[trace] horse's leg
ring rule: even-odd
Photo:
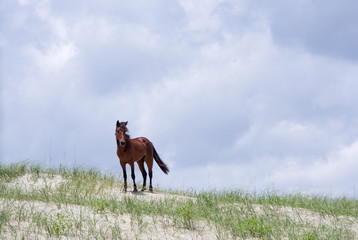
[[[144,167],[144,158],[146,157],[144,157],[139,161],[137,162],[140,170],[142,174],[143,178],[143,187],[141,191],[145,191],[146,189],[146,181],[147,173]]]
[[[126,192],[127,190],[127,180],[126,167],[126,163],[121,163],[121,165],[123,172],[124,183],[123,192]]]
[[[153,174],[152,169],[150,169],[149,172],[150,183],[149,190],[151,192],[153,192],[152,180]]]
[[[152,180],[153,174],[152,170],[153,164],[153,154],[149,154],[149,156],[148,154],[146,158],[145,156],[145,161],[147,165],[149,174],[149,178],[150,182],[149,189],[150,192],[153,192]]]
[[[134,186],[133,192],[137,192],[137,187],[135,183],[135,172],[134,163],[133,160],[130,164],[131,168],[131,175],[133,182],[133,188]]]

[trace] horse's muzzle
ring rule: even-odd
[[[123,141],[122,142],[121,140],[120,145],[122,148],[125,144],[125,142]]]

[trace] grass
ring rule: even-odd
[[[155,194],[138,195],[119,193],[123,186],[122,179],[112,174],[105,174],[93,169],[76,168],[72,169],[61,167],[54,169],[43,168],[39,165],[31,165],[24,163],[0,165],[0,239],[35,239],[39,236],[46,238],[58,238],[65,237],[114,239],[153,238],[163,238],[171,236],[189,236],[190,240],[194,236],[213,236],[218,239],[246,238],[269,239],[358,239],[358,200],[346,198],[333,198],[315,195],[266,193],[256,194],[239,190],[219,192],[213,191],[196,193],[190,192],[160,191],[170,197],[154,198]],[[26,177],[33,183],[32,187],[26,188],[20,183],[16,184],[21,177]],[[151,235],[159,231],[159,236]]]

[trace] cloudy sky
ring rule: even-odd
[[[131,137],[144,136],[151,140],[172,172],[165,176],[156,165],[154,171],[154,184],[164,188],[225,189],[240,188],[259,191],[266,190],[311,192],[329,194],[358,195],[358,17],[358,2],[354,0],[253,1],[249,0],[172,0],[98,1],[2,0],[0,9],[1,83],[1,161],[8,163],[26,160],[47,165],[86,166],[122,173],[116,153],[114,130],[116,120],[127,121]],[[141,184],[142,180],[137,167],[137,181]]]

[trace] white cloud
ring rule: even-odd
[[[76,22],[72,24],[71,34],[76,42],[82,45],[90,43],[94,45],[99,44],[96,46],[100,47],[108,45],[112,45],[119,40],[119,37],[122,33],[122,29],[119,29],[119,25],[109,19],[108,18],[81,14]]]
[[[159,173],[158,179],[168,187],[179,187],[192,188],[193,186],[200,189],[229,189],[240,188],[258,192],[270,190],[290,192],[297,192],[323,194],[338,196],[347,195],[356,197],[356,190],[358,180],[356,172],[358,165],[358,140],[351,144],[338,150],[334,150],[322,158],[318,159],[314,159],[309,163],[298,157],[294,157],[278,159],[266,157],[257,160],[253,163],[234,162],[230,163],[221,163],[216,161],[203,166],[179,169],[167,176],[163,176]]]
[[[292,122],[285,120],[273,124],[271,123],[266,124],[260,123],[251,126],[246,133],[239,137],[236,143],[235,150],[236,152],[245,153],[250,159],[255,157],[264,155],[271,156],[278,158],[282,158],[298,156],[306,156],[307,158],[306,162],[314,157],[318,157],[325,153],[329,149],[335,146],[338,140],[330,138],[331,134],[329,130],[312,124]]]
[[[357,185],[358,180],[356,172],[358,168],[358,141],[354,141],[351,145],[346,146],[328,153],[323,159],[315,159],[314,162],[306,163],[297,159],[290,164],[279,167],[272,176],[272,181],[276,183],[278,187],[281,185],[287,188],[290,186],[296,186],[306,190],[315,190],[316,192],[323,191],[326,193],[342,194],[352,192]]]
[[[18,3],[23,6],[25,6],[29,4],[30,2],[30,0],[18,0]]]
[[[76,47],[71,43],[61,43],[59,44],[54,44],[50,46],[46,49],[39,49],[33,46],[28,47],[27,52],[35,62],[37,68],[41,69],[41,71],[55,73],[61,70],[76,54]]]
[[[194,1],[183,0],[179,1],[181,5],[185,11],[188,19],[188,30],[190,31],[207,32],[212,33],[220,29],[221,23],[219,17],[215,14],[215,10],[222,1],[223,0],[214,0],[206,1],[208,0],[198,1]]]

